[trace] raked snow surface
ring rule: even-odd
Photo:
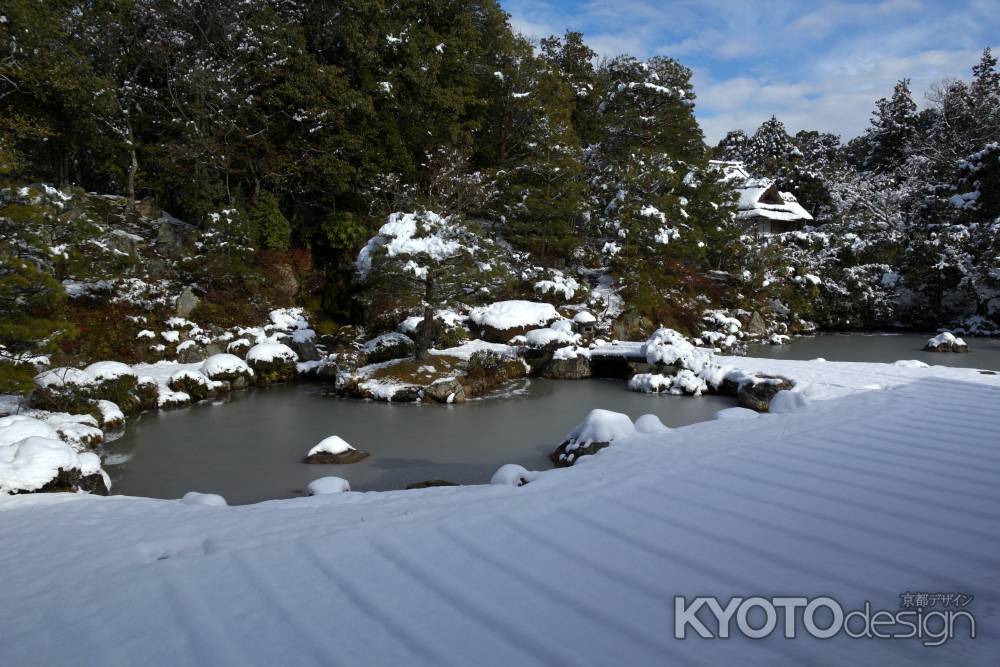
[[[0,498],[0,628],[0,664],[99,665],[559,665],[1000,665],[1000,377],[964,368],[738,359],[730,360],[749,370],[777,372],[795,378],[811,401],[796,411],[747,419],[726,419],[626,438],[571,468],[543,473],[521,488],[504,484],[379,493],[343,493],[233,507],[78,494]],[[780,628],[765,640],[674,638],[674,596],[721,596],[833,595],[846,608],[899,609],[901,593],[962,593],[976,596],[966,609],[977,617],[977,639],[960,636],[935,649],[914,640],[828,639],[784,639]]]

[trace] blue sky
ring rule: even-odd
[[[934,84],[948,78],[967,78],[983,47],[1000,50],[1000,0],[895,0],[806,2],[742,0],[501,0],[516,30],[535,38],[571,29],[584,32],[586,41],[602,55],[672,56],[692,68],[697,96],[696,113],[709,141],[717,141],[729,129],[752,130],[773,113],[783,120],[791,131],[816,129],[838,133],[846,140],[865,128],[876,98],[888,96],[896,79],[910,77],[918,104]]]

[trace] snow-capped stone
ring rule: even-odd
[[[187,492],[180,500],[181,504],[220,507],[224,507],[229,505],[223,496],[217,494],[194,492]]]
[[[388,332],[368,341],[362,346],[362,350],[367,356],[368,363],[379,363],[390,360],[404,358],[412,355],[415,351],[415,342],[404,334],[396,332]]]
[[[602,409],[593,409],[584,420],[568,433],[562,444],[550,455],[550,459],[557,466],[572,466],[580,457],[596,453],[616,439],[635,434],[637,430],[631,419],[625,414]]]
[[[312,464],[345,464],[354,463],[368,457],[368,453],[359,451],[338,436],[332,435],[322,440],[309,450],[304,462]]]
[[[593,314],[588,311],[584,310],[579,312],[575,314],[573,318],[573,322],[580,324],[588,324],[596,322],[597,318]]]
[[[347,492],[351,491],[349,482],[342,478],[334,476],[326,476],[312,481],[307,486],[307,492],[309,496],[326,495]]]
[[[635,428],[638,433],[649,434],[666,432],[670,430],[667,426],[663,424],[659,417],[653,414],[644,414],[635,420]]]
[[[968,352],[968,347],[965,341],[949,332],[943,332],[927,341],[924,349],[927,351],[942,352]]]

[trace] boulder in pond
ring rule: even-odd
[[[464,387],[454,378],[444,378],[436,381],[427,386],[423,390],[423,394],[425,401],[432,401],[438,403],[460,403],[466,400]]]
[[[587,416],[585,420],[572,429],[563,441],[549,457],[555,467],[567,467],[572,465],[583,456],[590,455],[606,447],[614,440],[637,433],[634,423],[626,414],[600,409],[594,409]]]
[[[963,339],[955,336],[949,332],[943,332],[927,341],[924,348],[925,351],[936,352],[943,352],[966,353],[969,351],[967,344]]]
[[[310,450],[303,462],[309,464],[349,464],[359,462],[370,455],[366,452],[359,451],[338,436],[334,435],[328,437],[321,441]]]
[[[770,375],[756,375],[741,382],[737,391],[737,398],[739,406],[754,410],[758,412],[768,412],[771,401],[778,392],[791,389],[795,386],[792,380],[780,376]]]

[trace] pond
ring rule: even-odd
[[[966,353],[939,353],[923,351],[923,347],[934,334],[892,333],[855,333],[845,334],[829,333],[810,337],[795,338],[786,346],[752,345],[747,352],[748,356],[777,359],[804,360],[823,358],[829,361],[876,362],[892,363],[898,360],[915,359],[931,365],[942,365],[952,367],[966,367],[1000,371],[1000,339],[965,337],[970,351]]]
[[[628,391],[622,381],[594,380],[563,381],[534,379],[508,388],[497,395],[461,405],[386,404],[323,396],[321,385],[299,385],[236,393],[225,405],[205,406],[143,415],[129,424],[126,434],[106,447],[109,457],[105,466],[112,478],[114,493],[176,499],[189,491],[218,493],[234,504],[301,495],[308,482],[330,474],[347,479],[355,491],[401,489],[411,483],[435,479],[467,484],[486,483],[501,464],[517,463],[534,470],[551,468],[547,456],[570,430],[594,407],[627,413],[632,418],[654,412],[667,426],[680,426],[710,419],[717,410],[733,406],[733,399],[717,396],[687,397],[648,395]],[[334,433],[372,456],[353,465],[309,465],[301,462],[310,448],[321,439]]]

